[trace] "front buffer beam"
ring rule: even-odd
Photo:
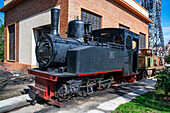
[[[55,76],[54,76],[46,72],[37,70],[30,69],[29,71],[28,69],[28,73],[34,75],[35,77],[35,87],[34,85],[33,90],[30,90],[29,93],[30,97],[34,100],[38,100],[36,99],[39,97],[48,101],[52,102],[54,104],[58,105],[62,105],[61,103],[51,98],[55,96],[55,85],[57,81],[57,78],[59,77]]]

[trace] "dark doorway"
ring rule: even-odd
[[[148,67],[150,67],[150,58],[148,58]]]
[[[138,39],[136,39],[134,38],[132,42],[133,56],[133,72],[136,73],[137,72],[138,62],[138,48],[139,50],[138,45]]]
[[[8,27],[9,31],[9,60],[15,60],[15,24],[12,25]]]

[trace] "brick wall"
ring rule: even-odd
[[[7,60],[7,29],[8,25],[15,24],[16,26],[16,55],[15,62],[19,62],[19,21],[33,15],[41,12],[48,9],[56,6],[61,5],[60,8],[62,9],[61,12],[60,17],[61,15],[60,21],[61,19],[60,26],[60,31],[61,36],[66,36],[67,27],[68,17],[68,0],[25,0],[25,1],[21,3],[16,6],[5,12],[5,33],[5,45],[4,49],[5,55],[4,54],[5,63]]]
[[[14,73],[12,72],[21,73],[25,73],[26,74],[28,70],[26,69],[35,68],[37,67],[34,65],[30,65],[19,63],[15,63],[7,62],[9,63],[0,62],[0,69],[11,72]]]
[[[68,19],[69,21],[73,19],[77,16],[81,17],[81,8],[82,8],[95,13],[101,16],[102,16],[102,27],[119,27],[119,23],[120,23],[128,27],[130,27],[130,30],[138,34],[141,32],[142,33],[146,34],[146,37],[148,37],[148,23],[147,23],[143,20],[131,12],[121,6],[112,0],[69,0],[69,14]],[[146,48],[148,48],[148,38],[146,38]]]

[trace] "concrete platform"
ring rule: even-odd
[[[27,94],[25,95],[19,96],[7,99],[0,101],[0,113],[8,112],[9,111],[17,108],[20,107],[27,105],[31,104],[30,103],[26,101],[29,100],[30,100],[29,95]]]

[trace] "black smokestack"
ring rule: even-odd
[[[59,24],[60,10],[55,8],[52,8],[51,11],[51,27],[52,25],[51,29],[51,33],[52,35],[56,35],[59,36],[58,28]]]

